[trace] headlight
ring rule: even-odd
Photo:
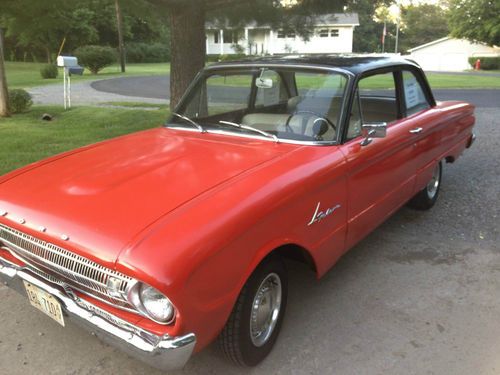
[[[145,284],[141,284],[139,291],[139,298],[143,308],[148,315],[154,320],[160,323],[167,323],[171,321],[174,317],[174,308],[172,304],[168,298],[156,289],[152,287]]]

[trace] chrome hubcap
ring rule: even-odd
[[[434,170],[433,175],[431,179],[427,185],[427,192],[429,199],[433,199],[437,193],[439,187],[440,181],[440,166],[438,163]]]
[[[282,288],[279,276],[275,273],[271,273],[264,279],[258,289],[253,301],[250,319],[250,336],[253,344],[258,347],[263,346],[270,338],[276,326],[280,312],[282,295]]]

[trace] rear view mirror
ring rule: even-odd
[[[387,123],[385,122],[381,122],[379,123],[373,123],[363,124],[362,127],[362,136],[365,138],[361,143],[362,146],[368,145],[372,140],[372,138],[384,138],[386,135]]]
[[[258,88],[265,89],[269,89],[273,87],[273,80],[270,78],[264,78],[260,77],[256,79],[256,85]]]

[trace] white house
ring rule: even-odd
[[[352,53],[353,35],[354,27],[359,25],[358,15],[354,13],[334,13],[316,17],[313,33],[308,41],[303,40],[300,36],[292,32],[286,33],[282,30],[274,30],[269,26],[252,23],[246,25],[240,30],[219,27],[212,23],[206,23],[206,32],[207,54],[217,55],[243,53],[247,55],[298,53]]]
[[[472,68],[468,61],[468,57],[495,56],[500,56],[500,48],[496,47],[490,47],[483,44],[473,43],[469,41],[460,39],[456,39],[449,37],[445,37],[407,50],[411,53],[409,57],[419,63],[424,70],[435,71],[462,71]]]

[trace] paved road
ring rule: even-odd
[[[500,145],[500,108],[480,108],[477,112],[477,142],[457,163],[445,166],[441,195],[435,207],[427,213],[403,208],[352,250],[318,283],[308,271],[297,265],[291,264],[290,296],[287,314],[277,345],[267,360],[255,369],[243,370],[226,363],[212,346],[195,356],[180,374],[190,375],[223,374],[259,374],[414,375],[448,374],[461,375],[498,375],[500,371],[500,216],[500,164],[498,160]],[[0,373],[9,375],[50,374],[94,375],[107,374],[163,374],[145,366],[75,327],[62,328],[30,306],[25,298],[0,285]]]
[[[136,97],[162,99],[169,99],[170,83],[169,76],[145,76],[143,77],[126,77],[97,81],[92,83],[91,86],[98,91]],[[437,100],[463,100],[474,104],[479,107],[496,108],[500,107],[500,90],[490,90],[468,89],[461,90],[451,89],[438,89],[433,91]],[[232,88],[236,95],[239,88]],[[500,79],[500,77],[492,78],[493,79]]]

